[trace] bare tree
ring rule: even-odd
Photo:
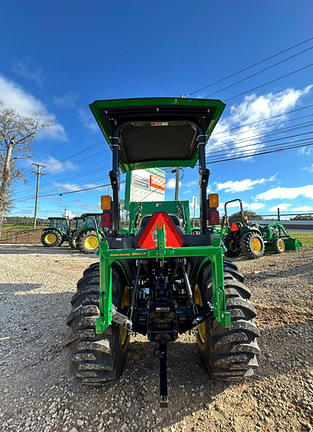
[[[31,145],[36,135],[40,129],[51,125],[51,124],[41,122],[40,117],[36,116],[30,117],[22,116],[12,109],[4,108],[0,100],[0,234],[2,228],[4,212],[12,206],[11,193],[11,189],[13,182],[16,178],[21,178],[22,174],[21,170],[15,168],[15,162],[19,159],[25,159],[31,157]]]

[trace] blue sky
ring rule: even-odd
[[[40,180],[40,195],[48,195],[106,184],[111,161],[107,145],[89,111],[88,105],[96,99],[134,97],[187,95],[194,91],[313,36],[312,27],[313,4],[311,0],[294,1],[288,0],[191,1],[179,0],[153,2],[140,0],[107,2],[59,1],[50,2],[14,0],[0,4],[1,25],[0,30],[0,101],[25,115],[40,114],[42,119],[54,120],[54,126],[38,137],[34,143],[32,160],[22,162],[28,181],[27,186],[21,181],[15,182],[13,215],[33,215],[35,180],[29,164],[39,162],[48,166]],[[270,139],[281,138],[273,144],[311,138],[313,108],[304,108],[313,103],[313,64],[313,40],[270,60],[199,92],[195,96],[221,99],[227,103],[222,119],[207,147],[208,160],[252,155],[268,145]],[[245,202],[245,208],[262,213],[273,213],[278,206],[284,212],[313,211],[313,146],[279,153],[211,164],[210,191],[219,193],[221,203],[239,197]],[[77,214],[99,210],[100,195],[108,191],[102,190],[39,198],[39,217],[60,215],[66,208]],[[191,200],[197,194],[197,171],[185,170],[179,198]],[[168,175],[167,199],[174,199],[173,175]],[[301,68],[304,70],[263,86],[267,82]],[[251,78],[247,77],[279,61],[283,62]],[[285,61],[287,57],[306,50],[303,54]],[[229,88],[224,88],[244,78],[248,78]],[[277,116],[270,121],[261,122],[271,116]]]

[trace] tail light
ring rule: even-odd
[[[209,224],[212,225],[219,225],[219,212],[216,210],[212,210],[210,211],[209,212]]]
[[[111,213],[112,212],[103,212],[101,216],[101,227],[106,228],[112,227],[111,226],[112,218]]]

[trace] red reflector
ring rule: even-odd
[[[238,231],[239,230],[237,225],[234,221],[231,226],[231,231]]]
[[[150,221],[144,231],[142,235],[138,241],[140,248],[145,249],[156,249],[156,240],[154,235],[157,225],[160,230],[164,223],[166,234],[166,247],[181,247],[183,243],[183,240],[176,228],[174,224],[170,218],[167,213],[162,212],[158,213],[154,213]]]
[[[219,225],[219,212],[216,210],[212,210],[210,211],[209,212],[209,224],[212,225]]]
[[[111,227],[111,212],[104,212],[103,214],[102,212],[101,219],[101,227]]]

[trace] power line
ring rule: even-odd
[[[242,155],[244,159],[246,157],[247,157],[244,152],[247,151],[252,151],[247,149],[252,148],[260,148],[260,147],[266,150],[278,147],[283,149],[284,147],[281,146],[287,146],[294,143],[301,144],[299,143],[305,144],[309,143],[313,139],[312,135],[311,137],[305,138],[298,140],[289,141],[284,143],[278,143],[274,144],[274,143],[264,146],[262,142],[248,145],[241,148],[238,148],[234,147],[228,150],[222,151],[224,152],[218,155],[209,155],[206,159],[207,163],[217,160],[222,157],[226,156],[230,157],[236,155]],[[278,141],[276,140],[268,140],[271,141]],[[286,139],[284,138],[286,137],[282,138],[280,139]],[[213,159],[213,158],[217,158],[218,159]],[[311,134],[313,133],[312,131]]]
[[[187,98],[201,91],[211,87],[221,82],[240,74],[241,73],[253,68],[254,67],[266,62],[284,53],[289,51],[310,41],[313,40],[313,36],[301,42],[287,48],[279,52],[261,60],[238,71],[230,74],[218,80],[187,94]]]
[[[253,153],[239,156],[235,157],[231,157],[223,159],[213,161],[211,162],[209,161],[206,163],[211,164],[223,162],[226,162],[239,159],[245,159],[249,157],[253,157],[255,156],[268,154],[293,149],[304,147],[311,146],[313,145],[313,141],[311,141],[311,142],[307,144],[295,145],[293,146],[266,151]]]
[[[228,131],[229,132],[247,127],[248,126],[252,126],[261,123],[269,121],[273,119],[287,115],[295,112],[313,107],[313,104],[312,104],[293,110],[284,112],[284,113],[279,114],[268,117],[264,119],[248,123],[242,124],[242,125],[230,128]],[[313,115],[313,113],[312,113],[305,116],[301,116],[293,119],[288,119],[289,122],[292,121],[303,118],[308,117]],[[219,132],[215,133],[215,131],[212,135],[212,137],[216,138],[216,136],[219,136],[225,132]],[[228,137],[230,135],[228,134],[224,136]]]
[[[260,74],[277,66],[308,51],[313,49],[313,46],[310,47],[300,52],[286,58],[276,63],[258,71],[231,84],[208,95],[210,97],[216,94],[228,89]]]
[[[309,68],[313,66],[313,63],[311,63],[300,68],[283,75],[280,76],[272,80],[266,82],[248,90],[240,93],[229,98],[225,99],[225,101],[229,101],[234,99],[238,97],[260,88],[272,83],[276,82],[282,79],[287,77],[304,70]]]
[[[242,146],[237,146],[236,144],[242,143],[253,140],[260,139],[271,136],[293,131],[300,129],[306,128],[312,125],[313,125],[313,121],[308,123],[304,123],[304,126],[296,126],[288,128],[283,128],[274,130],[268,133],[247,137],[237,140],[227,141],[229,142],[223,142],[223,145],[231,145],[235,148],[245,148],[246,145]],[[295,137],[309,134],[313,132],[303,132],[303,133],[292,135],[285,136],[280,138],[276,138],[273,140],[263,141],[264,143],[288,138],[293,138]],[[222,150],[211,151],[213,152],[209,152],[207,153],[214,154],[219,153],[224,151],[226,149],[220,149]],[[256,144],[255,142],[251,144]]]

